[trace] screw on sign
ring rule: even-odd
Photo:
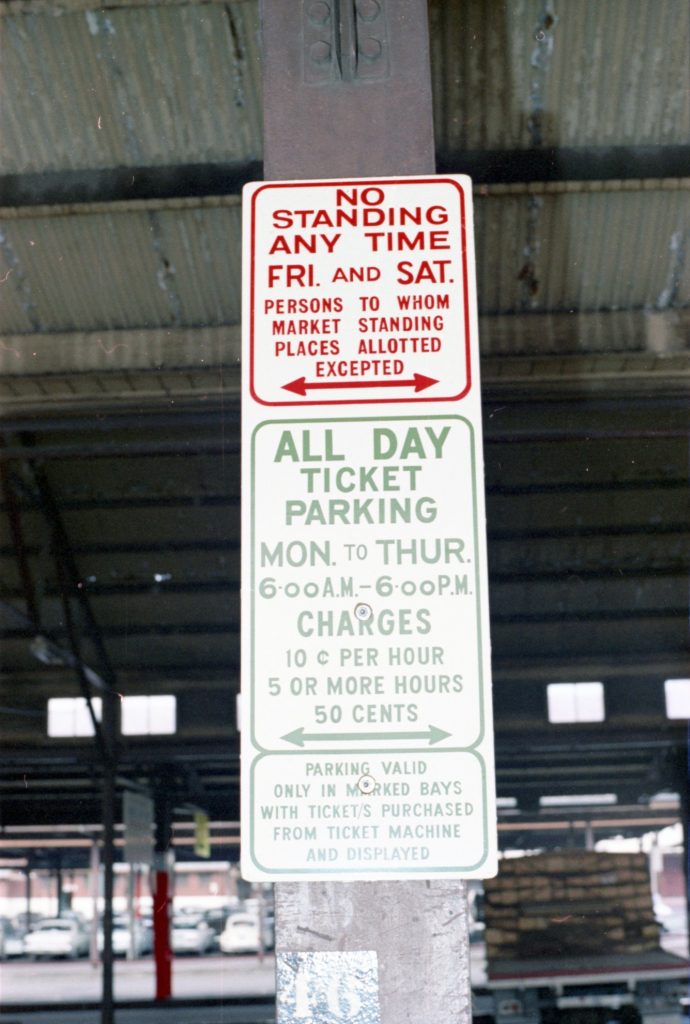
[[[373,792],[376,786],[376,780],[370,775],[363,775],[358,784],[361,791],[366,794]]]

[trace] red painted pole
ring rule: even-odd
[[[157,869],[155,873],[155,884],[153,904],[154,950],[156,973],[156,1001],[169,999],[172,993],[172,955],[170,943],[170,897],[169,874],[167,869],[161,870]]]

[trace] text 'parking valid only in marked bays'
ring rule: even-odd
[[[407,874],[428,877],[480,872],[488,866],[490,851],[487,808],[489,794],[484,760],[477,752],[435,751],[405,754],[396,748],[388,752],[296,755],[265,755],[252,766],[251,789],[263,797],[256,801],[251,828],[251,861],[263,870],[298,877],[302,873],[349,876]]]

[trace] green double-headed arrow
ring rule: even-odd
[[[395,740],[428,740],[429,745],[433,745],[450,736],[450,733],[430,725],[425,731],[376,732],[308,733],[301,727],[280,738],[301,747],[307,742],[351,742],[361,740],[374,740],[378,741]]]

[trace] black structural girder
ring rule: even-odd
[[[30,634],[36,638],[40,636],[43,648],[51,663],[64,665],[74,669],[78,673],[85,676],[89,685],[101,690],[105,689],[106,685],[102,678],[82,660],[74,655],[73,651],[60,645],[52,632],[39,628],[33,618],[25,614],[8,601],[0,598],[0,609],[8,613],[17,621],[21,628],[16,630],[0,630],[0,639],[18,639]]]
[[[0,205],[14,207],[76,203],[99,203],[140,200],[157,200],[237,195],[244,184],[264,177],[261,161],[248,161],[243,163],[223,162],[72,170],[48,171],[0,175]],[[690,176],[690,150],[687,146],[662,144],[642,146],[544,146],[525,149],[490,149],[437,152],[438,173],[467,173],[478,184],[514,183],[539,181],[630,180],[680,178]]]
[[[32,448],[23,450],[34,484],[39,506],[47,522],[52,534],[52,551],[56,566],[59,588],[65,599],[75,599],[83,615],[85,628],[97,654],[101,674],[106,686],[114,693],[116,686],[116,676],[103,642],[100,629],[91,609],[87,594],[80,585],[81,577],[72,550],[71,543],[63,523],[60,510],[43,467],[36,462]],[[67,631],[72,640],[72,631],[68,622]],[[79,656],[79,651],[75,650],[75,655]]]
[[[439,173],[464,173],[470,175],[476,184],[517,183],[564,181],[598,181],[676,178],[690,176],[690,148],[685,145],[662,145],[640,146],[580,146],[574,147],[542,146],[525,149],[488,149],[438,153],[437,166]]]
[[[209,454],[224,455],[239,454],[239,444],[235,441],[230,442],[221,437],[216,436],[198,439],[178,440],[163,439],[153,440],[122,440],[115,442],[97,440],[88,442],[81,439],[75,443],[59,444],[34,443],[31,456],[36,459],[46,460],[59,459],[113,459],[154,458],[173,456],[186,457],[193,454]],[[4,450],[0,450],[0,460],[26,458],[26,449],[20,445],[6,445]]]
[[[26,464],[35,487],[39,505],[51,531],[53,553],[58,581],[62,594],[62,606],[68,640],[81,690],[88,706],[102,760],[102,795],[103,845],[102,858],[104,877],[103,947],[102,954],[102,1024],[112,1024],[114,1017],[114,998],[113,994],[114,962],[112,939],[113,913],[115,816],[117,745],[116,705],[117,695],[116,678],[87,596],[79,586],[79,574],[59,509],[43,467],[32,459],[31,447],[27,447],[25,454]],[[95,649],[105,686],[102,690],[102,712],[101,723],[97,719],[91,701],[91,684],[85,670],[77,628],[72,615],[70,600],[75,598],[82,613],[85,627]]]
[[[70,598],[76,596],[78,602],[86,613],[85,617],[90,635],[98,637],[97,627],[90,610],[87,596],[82,594],[78,585],[78,576],[59,511],[42,468],[36,466],[33,461],[26,460],[35,485],[37,501],[51,532],[51,544],[69,649],[64,654],[65,663],[75,670],[82,694],[87,704],[96,739],[104,765],[110,763],[113,752],[94,711],[91,699],[91,689],[94,685],[103,693],[105,701],[114,687],[115,677],[104,651],[101,659],[106,675],[105,679],[88,668],[83,660],[78,632],[71,611]],[[63,652],[51,639],[45,638],[46,643],[53,646],[56,657],[63,658]]]
[[[26,620],[35,633],[40,631],[40,611],[29,563],[28,550],[24,535],[21,519],[19,504],[11,482],[9,466],[0,460],[0,478],[3,500],[7,515],[12,543],[18,567],[26,609]],[[0,441],[0,452],[4,446]]]

